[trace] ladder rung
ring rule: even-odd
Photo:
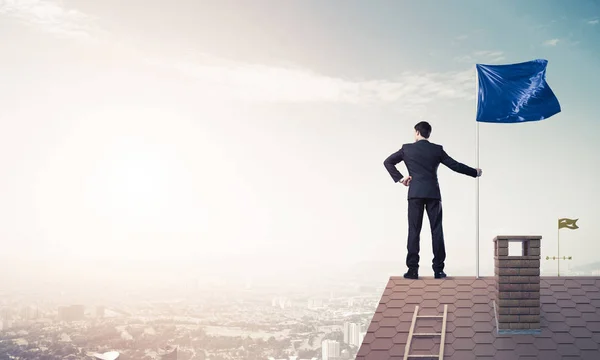
[[[439,333],[413,333],[413,336],[440,336],[443,334]]]
[[[439,354],[436,354],[432,355],[409,355],[406,357],[411,358],[439,358]]]
[[[418,315],[417,318],[443,318],[443,316],[437,315]]]

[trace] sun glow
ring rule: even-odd
[[[145,144],[142,138],[130,137],[122,137],[110,145],[102,158],[94,164],[94,170],[87,179],[87,198],[100,215],[109,217],[118,222],[143,225],[148,222],[158,221],[170,211],[172,200],[180,195],[184,189],[178,189],[174,179],[182,169],[178,168],[174,158],[169,159],[169,155],[165,149],[155,145]]]
[[[201,238],[208,225],[211,207],[215,202],[210,193],[212,179],[201,171],[223,162],[219,156],[218,145],[196,124],[170,110],[120,108],[95,113],[74,127],[56,144],[54,152],[47,154],[44,165],[38,172],[35,187],[34,199],[38,218],[37,225],[42,236],[46,241],[59,247],[88,251],[90,244],[100,245],[109,253],[115,249],[138,252],[141,245],[147,250],[166,238]],[[152,251],[160,254],[158,247]],[[76,241],[66,239],[82,239]]]

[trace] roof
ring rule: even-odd
[[[495,277],[461,277],[441,279],[423,278],[416,280],[409,280],[402,277],[391,277],[380,301],[357,355],[356,360],[402,360],[415,308],[419,304],[419,315],[443,315],[443,304],[448,304],[448,309],[444,359],[468,360],[473,359],[542,359],[546,360],[563,359],[600,359],[600,277],[542,277],[540,293],[541,301],[541,335],[497,335],[493,304],[496,288]],[[410,354],[438,354],[440,341],[439,337],[413,337]],[[417,319],[416,332],[440,332],[443,322],[439,319]]]

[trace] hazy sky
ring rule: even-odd
[[[598,190],[600,139],[598,88],[600,81],[600,3],[596,1],[490,1],[284,1],[26,0],[0,0],[0,163],[0,234],[2,256],[27,264],[50,258],[61,266],[95,260],[93,267],[124,261],[148,261],[157,269],[186,261],[201,264],[212,260],[231,271],[277,270],[315,261],[332,267],[357,261],[398,261],[398,275],[405,270],[407,226],[406,188],[393,182],[383,165],[383,160],[413,138],[413,125],[427,119],[433,126],[431,141],[441,144],[457,160],[475,167],[475,63],[500,64],[548,58],[547,78],[564,111],[543,122],[510,125],[480,124],[480,166],[485,170],[480,182],[481,273],[493,275],[492,238],[499,234],[542,234],[543,256],[556,254],[558,217],[580,218],[578,231],[562,230],[561,254],[574,256],[573,265],[598,261],[600,195]],[[448,274],[475,275],[475,180],[441,167],[439,173],[443,199]],[[429,274],[432,255],[428,223],[425,219],[421,249],[423,275]],[[543,271],[554,272],[557,264],[543,260]],[[224,261],[233,256],[247,262]]]

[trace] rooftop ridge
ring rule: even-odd
[[[419,276],[419,279],[407,279],[400,275],[392,275],[389,279],[398,280],[414,281],[427,280],[434,280],[440,282],[456,279],[472,280],[483,279],[488,280],[495,279],[495,276],[482,276],[478,277],[474,276],[449,276],[443,279],[437,279],[432,276]],[[559,279],[559,280],[570,279],[584,280],[587,279],[596,280],[600,280],[600,275],[592,275],[590,276],[540,276],[541,279],[550,279],[554,280]]]

